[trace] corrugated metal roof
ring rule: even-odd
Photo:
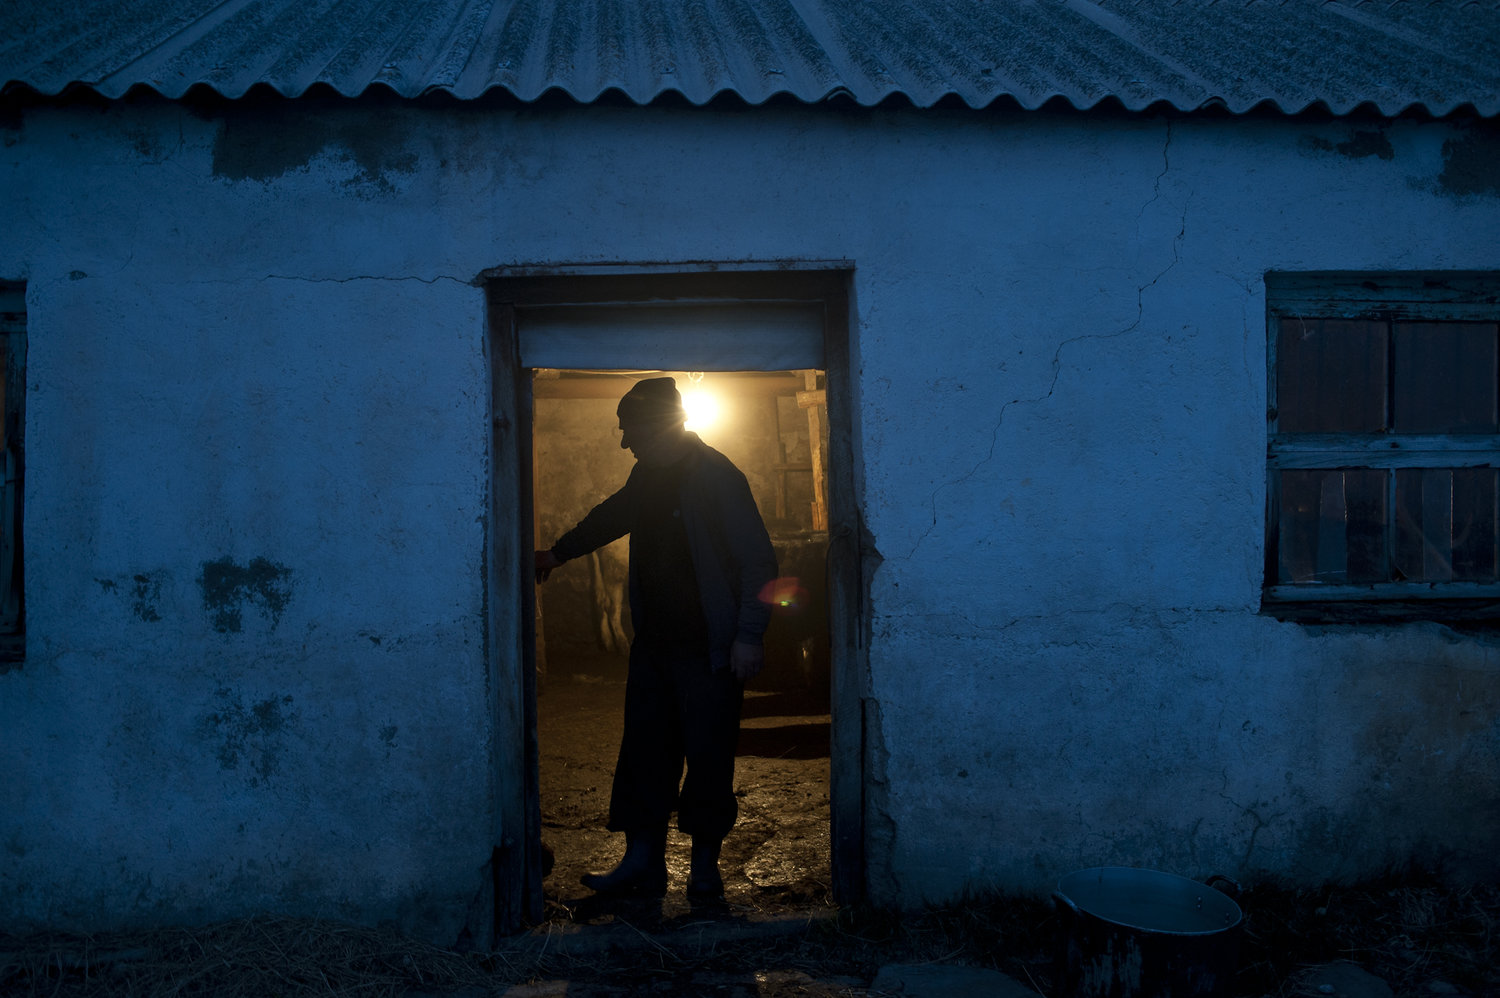
[[[1056,97],[1086,109],[1112,97],[1134,111],[1162,102],[1184,111],[1219,105],[1237,114],[1266,103],[1290,114],[1319,104],[1340,115],[1366,103],[1388,116],[1413,108],[1441,116],[1469,104],[1483,116],[1500,115],[1500,2],[1327,0],[488,0],[7,0],[0,9],[0,80],[51,96],[80,85],[112,99],[141,84],[174,99],[199,84],[236,99],[257,83],[294,97],[319,84],[351,97],[382,86],[406,98],[440,90],[466,100],[499,90],[527,103],[556,90],[586,104],[613,90],[642,105],[674,92],[699,105],[727,93],[755,105],[782,94],[811,104],[842,95],[868,107],[896,94],[923,108],[954,97],[975,109],[1008,98],[1031,110]]]

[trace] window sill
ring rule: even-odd
[[[1427,585],[1383,586],[1272,586],[1263,591],[1261,614],[1285,621],[1307,623],[1383,623],[1408,621],[1489,622],[1500,624],[1500,591],[1493,585],[1465,584],[1447,584],[1440,587]]]

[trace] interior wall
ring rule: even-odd
[[[635,461],[632,455],[618,446],[614,399],[557,399],[534,396],[535,496],[538,546],[548,547],[594,507],[623,485]],[[629,538],[621,538],[593,555],[559,569],[538,592],[542,630],[540,671],[543,677],[588,670],[597,657],[622,656],[629,648],[620,639],[629,637],[628,610],[622,597]],[[606,621],[601,615],[603,600],[611,599],[612,621]],[[607,586],[607,593],[598,592],[598,581]]]
[[[725,373],[708,372],[696,386],[686,371],[674,373],[680,391],[713,391],[720,402],[716,422],[698,431],[704,442],[723,452],[744,473],[773,540],[782,577],[797,580],[786,591],[788,605],[776,607],[766,638],[767,668],[755,682],[760,688],[797,689],[826,698],[830,678],[825,575],[827,532],[814,530],[811,431],[807,413],[794,395],[722,389]],[[618,374],[599,378],[598,397],[558,397],[548,390],[559,374],[572,380],[572,372],[547,371],[534,380],[535,481],[538,543],[548,546],[626,481],[635,458],[620,448],[615,411],[618,399],[643,374]],[[559,570],[540,592],[544,676],[596,669],[598,659],[624,655],[631,630],[625,587],[628,539],[624,538]],[[778,464],[808,467],[783,474]]]

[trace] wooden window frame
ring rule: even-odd
[[[1316,622],[1391,620],[1500,620],[1500,582],[1390,581],[1363,583],[1280,582],[1281,471],[1367,469],[1389,471],[1387,488],[1394,493],[1397,470],[1429,468],[1500,468],[1500,434],[1280,433],[1278,427],[1278,347],[1282,322],[1317,319],[1381,320],[1386,322],[1449,321],[1500,322],[1500,272],[1463,272],[1393,273],[1327,272],[1273,272],[1266,275],[1267,339],[1267,491],[1265,565],[1262,611],[1280,618]],[[1386,511],[1387,557],[1391,557],[1396,508],[1388,497]]]

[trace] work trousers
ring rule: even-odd
[[[737,818],[737,802],[733,790],[734,763],[744,686],[728,668],[712,670],[706,649],[676,647],[638,638],[631,646],[622,741],[612,786],[608,828],[613,831],[646,832],[666,828],[673,809],[678,812],[678,828],[689,836],[723,839]]]

